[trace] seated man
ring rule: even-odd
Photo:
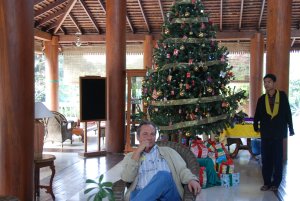
[[[133,201],[149,201],[164,200],[177,201],[182,200],[184,190],[182,184],[188,184],[188,189],[196,195],[199,193],[201,189],[198,179],[186,166],[185,162],[177,152],[171,148],[167,147],[160,147],[155,143],[156,137],[156,127],[152,122],[144,121],[139,126],[137,129],[137,138],[140,144],[136,150],[126,155],[124,159],[124,168],[121,175],[122,180],[126,182],[132,183],[126,192],[125,199]]]

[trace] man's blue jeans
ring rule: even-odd
[[[175,183],[173,180],[171,173],[170,173],[166,171],[159,171],[143,189],[134,190],[130,195],[130,201],[158,201],[156,200],[163,201],[180,201],[181,199],[180,195],[179,194]]]

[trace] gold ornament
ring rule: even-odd
[[[191,31],[190,30],[189,35],[193,35],[193,32]]]
[[[184,16],[187,17],[191,16],[190,15],[190,12],[186,11],[188,12],[185,12]]]
[[[188,137],[192,136],[191,135],[191,133],[190,132],[186,132],[185,136]]]
[[[180,96],[184,96],[185,92],[184,94],[184,90],[183,90],[181,91],[180,92]]]
[[[156,113],[158,110],[158,108],[156,106],[154,110],[155,110]]]
[[[180,47],[180,50],[184,50],[185,48],[184,44],[183,46],[182,44]]]
[[[143,102],[143,104],[146,108],[148,106],[148,102]]]
[[[202,38],[204,35],[201,31],[198,35],[198,36]]]
[[[158,90],[160,91],[157,91],[157,96],[161,96],[162,95],[162,91]]]
[[[211,87],[208,87],[207,90],[207,92],[211,93],[213,90]]]
[[[165,34],[169,34],[170,32],[170,31],[167,27],[165,30]]]
[[[199,71],[199,67],[198,66],[194,66],[194,71],[198,72]]]

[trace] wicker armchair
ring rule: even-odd
[[[200,167],[193,153],[186,147],[178,143],[167,141],[158,141],[157,144],[162,147],[167,146],[172,148],[178,152],[185,161],[187,165],[187,166],[191,171],[194,174],[198,177],[199,177],[199,169]],[[116,201],[123,201],[124,199],[124,195],[126,187],[130,185],[121,180],[117,180],[113,185],[113,190],[115,198]],[[188,185],[184,185],[184,190],[183,201],[193,201],[197,198],[188,189]]]
[[[54,116],[50,118],[49,119],[47,125],[47,132],[44,140],[45,142],[50,141],[53,143],[54,142],[61,142],[63,147],[63,142],[68,139],[70,139],[72,144],[72,130],[76,125],[77,124],[73,121],[67,121],[67,120],[64,115],[58,112],[54,111],[52,111],[52,112]]]

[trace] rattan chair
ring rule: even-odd
[[[71,144],[72,142],[72,130],[76,125],[77,124],[73,121],[67,121],[67,120],[64,115],[58,112],[54,111],[52,111],[53,115],[53,117],[49,118],[47,125],[47,130],[46,135],[44,140],[45,142],[50,141],[53,143],[54,142],[61,142],[63,147],[63,142],[67,140],[67,139],[71,140]]]
[[[187,166],[191,171],[194,174],[198,177],[199,177],[199,169],[200,167],[197,161],[195,156],[189,149],[189,148],[182,145],[178,143],[167,141],[158,141],[157,144],[162,147],[165,146],[170,147],[177,151],[185,161],[187,165]],[[113,184],[113,190],[115,198],[116,201],[123,201],[124,199],[124,195],[126,187],[130,185],[121,180],[119,180]],[[188,190],[188,186],[184,184],[184,190],[183,201],[194,201],[196,198],[196,196]]]

